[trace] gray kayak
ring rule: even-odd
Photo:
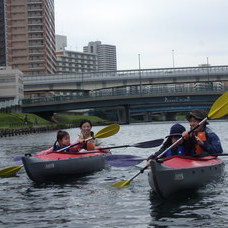
[[[174,194],[183,190],[196,189],[210,182],[219,180],[223,176],[224,172],[224,162],[220,159],[216,157],[209,156],[201,158],[195,158],[183,156],[175,156],[166,158],[160,161],[152,160],[151,165],[151,169],[148,176],[149,183],[153,191],[157,193],[160,198],[166,198]]]
[[[45,182],[51,180],[58,180],[71,176],[77,177],[92,173],[104,169],[107,165],[105,158],[108,154],[100,151],[95,151],[88,153],[64,153],[58,152],[45,155],[35,156],[24,156],[22,159],[26,172],[28,176],[32,181],[40,183],[41,182]]]

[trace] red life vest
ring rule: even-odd
[[[199,132],[198,131],[197,136],[201,141],[205,142],[207,140],[206,137],[206,132],[205,131],[203,132]],[[198,144],[195,146],[195,154],[197,154],[198,155],[203,153],[204,151],[202,147]]]

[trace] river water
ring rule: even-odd
[[[136,174],[145,163],[139,164],[141,165],[122,168],[113,167],[79,179],[72,178],[60,183],[53,183],[38,185],[33,183],[27,176],[23,168],[17,177],[7,178],[0,179],[0,227],[78,227],[82,228],[92,227],[96,228],[105,227],[117,228],[122,227],[140,228],[145,227],[228,227],[228,157],[222,157],[226,165],[226,172],[223,180],[215,184],[211,184],[187,195],[180,195],[168,200],[160,200],[150,189],[147,178],[148,171],[146,171],[131,182],[128,187],[120,188],[111,187],[111,184],[125,179],[129,179]],[[51,146],[55,140],[56,132],[18,136],[0,139],[1,145],[0,154],[1,158],[0,169],[16,164],[14,158],[19,155],[38,152]],[[120,132],[114,136],[104,139],[103,142],[108,146],[132,144],[136,143],[164,137],[168,132],[173,123],[171,122],[161,122],[157,123],[134,124],[121,126]],[[219,136],[223,145],[224,153],[228,153],[228,121],[211,121],[210,126]],[[139,149],[131,147],[126,149],[116,149],[111,152],[114,154],[126,154],[137,155],[145,158],[156,151],[159,148],[147,149]],[[69,129],[72,142],[76,138],[79,133],[79,129]],[[104,127],[98,126],[93,128],[95,133]],[[182,124],[188,128],[188,124],[184,122]]]

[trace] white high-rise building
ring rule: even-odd
[[[56,52],[63,51],[64,51],[67,46],[67,37],[63,35],[57,35],[56,33],[55,37],[56,47]]]
[[[116,46],[112,45],[104,44],[101,43],[101,41],[97,41],[93,42],[89,42],[88,46],[85,46],[82,50],[86,53],[96,54],[97,55],[98,65],[98,71],[115,71],[117,70],[116,51]]]

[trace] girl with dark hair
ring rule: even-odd
[[[57,151],[58,150],[69,146],[70,144],[70,136],[68,132],[60,130],[60,131],[57,132],[57,138],[55,142],[53,147],[53,151]],[[66,149],[60,152],[69,152],[69,148]]]

